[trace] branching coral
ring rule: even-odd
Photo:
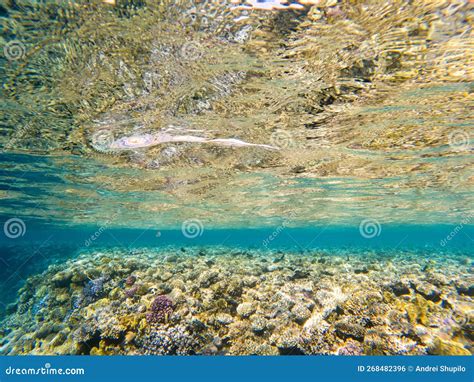
[[[150,312],[146,316],[148,323],[152,324],[164,322],[168,320],[169,316],[173,313],[174,309],[173,303],[168,297],[164,295],[159,295],[161,296],[156,297],[152,303],[150,308]]]

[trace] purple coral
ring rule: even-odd
[[[362,345],[358,342],[350,340],[343,345],[345,346],[340,347],[337,352],[338,355],[362,355],[363,353],[363,349]]]
[[[137,279],[137,277],[133,275],[129,275],[125,281],[125,285],[127,286],[131,286],[134,285]]]
[[[126,290],[125,291],[125,295],[129,298],[133,298],[136,294],[138,290],[138,286],[136,285],[135,285],[130,288]]]
[[[157,323],[162,322],[167,320],[169,316],[173,313],[174,308],[173,303],[166,295],[161,295],[157,297],[154,300],[151,305],[150,312],[146,315],[147,323]]]
[[[108,281],[107,277],[103,276],[93,280],[90,280],[84,287],[82,293],[82,301],[87,305],[98,299],[104,295],[104,284]]]

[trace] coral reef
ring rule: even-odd
[[[167,321],[169,317],[173,311],[173,303],[166,295],[162,295],[155,298],[152,303],[150,308],[150,312],[146,316],[148,323],[157,323]]]
[[[88,281],[84,287],[82,293],[82,297],[81,299],[84,304],[87,305],[94,301],[98,299],[103,295],[104,291],[104,285],[107,280],[107,277],[100,277],[93,280]]]
[[[1,352],[5,354],[224,354],[232,355],[321,354],[355,355],[366,354],[471,354],[473,350],[472,260],[461,254],[436,255],[427,250],[388,252],[367,251],[358,253],[317,251],[277,253],[271,251],[243,250],[222,247],[190,248],[167,247],[160,250],[143,248],[128,253],[114,248],[84,252],[62,265],[53,265],[42,274],[30,277],[19,292],[19,297],[0,327],[2,335]]]

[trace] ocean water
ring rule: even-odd
[[[474,90],[472,6],[470,2],[391,2],[382,7],[379,2],[321,1],[301,2],[120,1],[39,2],[23,0],[0,5],[2,55],[0,59],[1,94],[0,155],[0,354],[195,354],[250,355],[301,354],[472,355],[474,318],[472,137]]]

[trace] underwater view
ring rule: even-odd
[[[474,353],[474,142],[474,1],[462,0],[228,0],[0,0],[0,164],[0,355],[470,355]]]

